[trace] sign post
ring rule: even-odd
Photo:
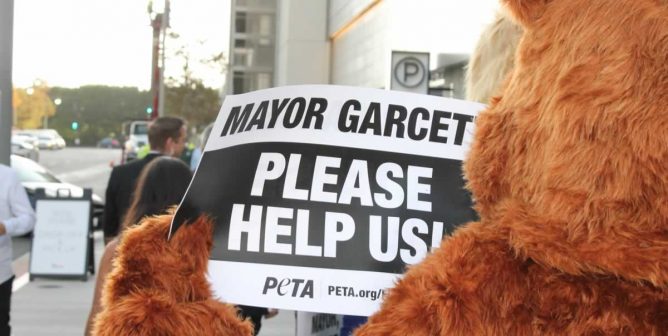
[[[391,287],[409,265],[418,263],[454,228],[475,218],[469,194],[465,190],[460,166],[471,141],[474,116],[484,105],[446,98],[381,90],[334,86],[311,85],[278,88],[227,97],[215,123],[195,176],[174,218],[171,233],[203,213],[215,218],[214,243],[209,264],[209,274],[214,292],[226,302],[257,306],[334,314],[369,315],[378,309],[387,288]]]

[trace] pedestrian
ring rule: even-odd
[[[203,131],[199,139],[200,144],[192,152],[190,164],[191,170],[195,171],[200,161],[205,149],[205,147],[214,124],[210,123]]]
[[[126,213],[130,203],[137,179],[145,166],[158,156],[164,155],[179,157],[183,151],[186,139],[186,124],[183,119],[176,117],[159,117],[149,125],[148,136],[150,152],[144,157],[113,168],[107,186],[103,221],[104,239],[106,244],[117,236],[120,224]]]
[[[116,253],[116,248],[124,230],[139,223],[144,217],[158,215],[166,212],[170,206],[177,205],[185,193],[192,177],[189,167],[181,160],[169,157],[161,157],[150,162],[145,168],[139,178],[133,197],[131,205],[123,221],[119,235],[108,243],[102,256],[97,276],[93,302],[86,326],[86,335],[90,335],[96,315],[101,309],[101,294],[106,276],[111,272]]]
[[[23,235],[33,230],[35,223],[35,214],[24,188],[22,186],[17,175],[13,169],[4,165],[0,164],[0,336],[8,336],[11,334],[10,321],[10,313],[12,289],[12,285],[14,277],[12,269],[12,244],[11,237]]]

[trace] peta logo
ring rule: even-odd
[[[263,295],[266,295],[268,291],[275,291],[280,296],[290,295],[292,297],[298,297],[303,298],[307,297],[313,299],[314,297],[314,280],[295,279],[285,278],[279,280],[273,277],[267,277],[263,289]]]

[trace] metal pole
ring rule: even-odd
[[[11,133],[13,121],[12,100],[12,76],[13,28],[14,0],[0,0],[0,163],[9,165],[11,146]]]
[[[152,20],[153,35],[152,44],[152,56],[151,79],[152,112],[150,116],[150,120],[157,118],[159,98],[159,82],[160,78],[159,67],[159,55],[160,35],[162,20],[162,14],[158,13]]]
[[[169,26],[170,4],[170,0],[165,0],[164,11],[162,18],[161,32],[162,38],[160,50],[161,54],[160,74],[158,104],[158,116],[165,116],[165,83],[164,79],[165,61],[165,43],[167,35],[167,29]]]

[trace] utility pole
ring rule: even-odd
[[[165,62],[165,56],[166,50],[165,45],[167,34],[167,28],[169,28],[170,2],[170,0],[165,0],[164,12],[162,18],[162,28],[161,53],[159,91],[158,116],[165,116],[165,82],[164,78]]]
[[[12,98],[12,63],[13,41],[13,28],[14,0],[0,0],[0,163],[10,165],[11,141],[11,132],[13,123]]]
[[[151,84],[152,110],[149,118],[152,120],[158,117],[160,71],[158,61],[159,63],[160,36],[162,21],[162,13],[158,13],[152,18],[151,25],[153,29],[152,50]]]
[[[152,110],[150,114],[150,120],[164,115],[164,98],[165,94],[164,79],[165,57],[165,49],[166,31],[169,26],[169,18],[170,4],[169,0],[164,0],[163,13],[153,13],[152,2],[149,3],[148,11],[151,21],[151,26],[153,30],[152,49],[151,84]]]

